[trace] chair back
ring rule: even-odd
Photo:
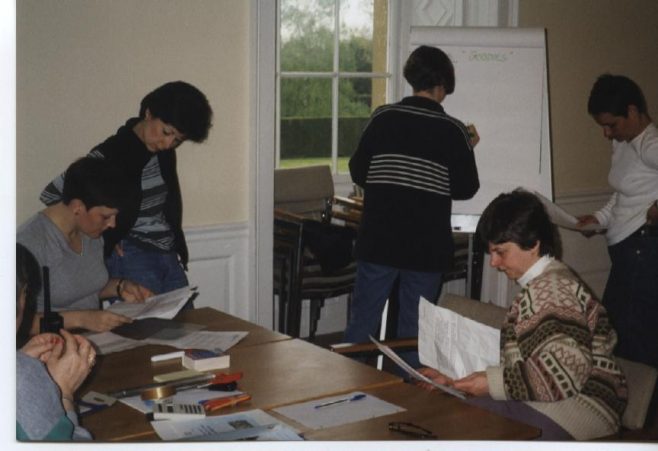
[[[658,370],[654,368],[639,362],[630,361],[619,357],[614,357],[621,368],[627,380],[628,394],[628,401],[626,409],[622,417],[622,425],[630,430],[640,429],[644,427],[658,376]]]
[[[334,195],[333,179],[330,166],[326,165],[318,165],[296,168],[276,169],[274,173],[274,207],[310,218],[318,220],[326,220],[331,209],[332,199]]]

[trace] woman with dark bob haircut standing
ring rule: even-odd
[[[138,117],[129,119],[115,134],[91,150],[89,156],[101,158],[119,167],[128,180],[130,194],[117,219],[116,227],[103,233],[107,268],[111,277],[132,280],[148,288],[156,294],[173,290],[188,285],[184,270],[187,266],[188,252],[182,229],[182,201],[176,166],[176,148],[185,141],[189,140],[200,143],[206,140],[212,119],[212,110],[205,95],[191,84],[181,81],[175,81],[164,84],[145,96],[141,102]],[[48,205],[58,202],[62,197],[63,173],[47,186],[41,195],[41,201]]]
[[[468,402],[499,414],[542,429],[541,440],[586,440],[613,434],[618,431],[627,398],[626,380],[612,353],[616,342],[616,334],[609,322],[606,311],[574,273],[559,260],[559,236],[540,200],[531,193],[521,190],[498,195],[484,211],[478,224],[477,235],[486,247],[491,257],[490,265],[518,283],[523,288],[512,302],[501,329],[500,363],[454,381],[432,368],[422,368],[420,372],[440,383],[447,384],[472,396]]]

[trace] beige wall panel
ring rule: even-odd
[[[238,0],[65,0],[56,1],[21,0],[17,6],[17,223],[21,222],[43,206],[37,200],[42,187],[76,158],[87,153],[90,148],[112,134],[128,118],[137,114],[141,98],[152,89],[168,81],[181,79],[192,83],[206,93],[215,113],[214,124],[207,142],[200,145],[185,142],[178,151],[179,170],[184,202],[184,227],[246,221],[248,213],[249,71],[249,2]]]
[[[554,182],[556,195],[584,193],[608,189],[607,178],[610,159],[610,144],[604,138],[600,128],[589,118],[586,105],[590,89],[597,76],[606,72],[626,75],[635,80],[643,89],[655,122],[658,113],[658,26],[655,21],[658,16],[658,0],[519,0],[519,27],[546,27],[549,62],[549,74]]]

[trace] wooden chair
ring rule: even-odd
[[[309,338],[314,339],[322,308],[326,299],[352,293],[357,268],[352,256],[352,248],[355,232],[353,227],[332,223],[334,200],[333,180],[329,166],[312,166],[300,168],[274,170],[274,293],[279,299],[278,330],[294,337],[300,336],[302,305],[304,299],[310,299]]]

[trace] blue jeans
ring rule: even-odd
[[[369,342],[369,334],[378,339],[378,333],[382,312],[386,301],[389,297],[395,281],[399,276],[399,312],[397,330],[397,338],[418,337],[418,308],[421,295],[431,302],[436,302],[442,286],[442,278],[440,272],[423,272],[404,270],[388,266],[358,261],[355,285],[352,297],[352,302],[350,318],[344,336],[344,341],[354,343]],[[411,366],[419,367],[418,352],[405,352],[400,354]]]
[[[188,280],[175,252],[163,252],[146,250],[135,245],[130,240],[123,240],[121,244],[124,256],[119,256],[115,251],[105,260],[107,268],[111,278],[125,278],[146,287],[156,294],[168,292],[188,285]],[[186,305],[187,309],[193,307]]]
[[[611,322],[617,333],[618,339],[615,355],[632,360],[642,362],[658,368],[658,236],[644,235],[639,231],[620,242],[608,248],[612,264],[602,301],[608,313]]]

